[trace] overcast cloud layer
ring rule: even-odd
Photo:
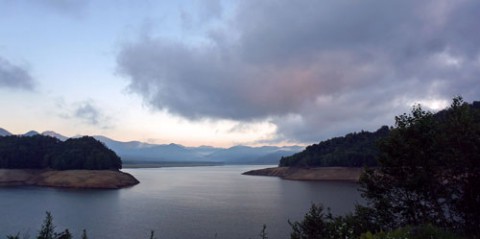
[[[415,102],[448,102],[454,95],[463,95],[467,101],[480,99],[480,33],[478,25],[480,21],[480,1],[385,1],[381,0],[351,1],[332,0],[328,1],[307,0],[303,1],[277,0],[267,1],[241,0],[233,18],[226,19],[203,35],[204,42],[194,43],[170,40],[161,36],[144,36],[135,41],[123,45],[117,58],[119,72],[129,80],[129,90],[143,97],[145,101],[155,109],[165,110],[192,120],[207,118],[220,119],[230,119],[246,122],[258,120],[268,120],[276,125],[279,139],[286,139],[310,142],[361,129],[375,129],[384,124],[392,124],[393,116],[409,110],[409,105]],[[212,3],[216,17],[221,17],[221,7]]]

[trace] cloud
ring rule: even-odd
[[[83,120],[87,123],[93,125],[98,125],[99,123],[99,118],[100,114],[98,110],[89,103],[84,103],[77,108],[74,113],[74,116]]]
[[[221,0],[198,0],[191,4],[186,5],[193,9],[188,9],[182,6],[179,10],[179,16],[181,23],[181,27],[185,30],[191,31],[195,30],[197,31],[203,28],[207,25],[215,20],[221,19],[223,14],[223,8]]]
[[[219,18],[222,16],[223,10],[222,4],[220,0],[200,0],[202,1],[198,1],[199,8],[199,12],[198,14],[201,21],[207,21],[212,19]]]
[[[35,85],[34,80],[29,71],[24,67],[13,64],[4,58],[0,57],[0,87],[4,87],[14,89],[33,90]]]
[[[431,102],[448,99],[459,94],[468,100],[478,100],[480,96],[480,86],[478,76],[480,72],[480,32],[477,28],[480,21],[480,2],[467,0],[453,2],[445,0],[420,2],[411,0],[392,2],[370,0],[358,2],[333,0],[327,1],[290,1],[286,0],[270,1],[245,0],[238,3],[234,16],[223,19],[225,25],[212,28],[203,37],[206,41],[193,43],[169,40],[161,37],[144,37],[124,45],[117,57],[117,70],[129,80],[128,90],[143,97],[145,101],[155,109],[167,110],[172,113],[193,120],[205,118],[230,119],[239,121],[268,120],[277,125],[277,135],[281,140],[288,139],[310,142],[360,129],[373,130],[393,120],[393,116],[409,110],[414,102]]]
[[[71,104],[66,102],[64,98],[59,98],[55,100],[55,105],[58,111],[57,115],[61,118],[69,120],[74,120],[81,123],[98,128],[104,129],[108,129],[113,127],[111,123],[111,119],[106,115],[95,105],[93,101],[89,100],[75,103]]]

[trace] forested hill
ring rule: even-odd
[[[93,138],[86,136],[79,138],[72,138],[65,141],[61,141],[53,137],[40,135],[26,136],[9,135],[11,136],[0,136],[0,168],[21,169],[40,169],[49,168],[59,170],[84,169],[95,170],[116,170],[122,167],[121,159],[111,150],[107,148],[104,144]]]
[[[287,167],[322,167],[333,166],[352,167],[373,166],[377,165],[376,158],[378,151],[376,144],[378,140],[388,135],[389,131],[388,126],[382,126],[381,128],[374,132],[361,131],[360,133],[351,133],[341,137],[337,137],[308,146],[305,150],[288,157],[282,157],[278,166]]]
[[[383,126],[375,132],[367,132],[363,131],[359,133],[350,133],[343,137],[337,137],[309,146],[303,151],[287,157],[282,157],[278,166],[285,167],[324,167],[333,166],[352,167],[377,166],[376,158],[378,153],[377,142],[382,138],[387,136],[390,131],[387,126]],[[447,114],[447,110],[442,110],[433,115],[438,121],[443,121]],[[480,101],[474,101],[472,104],[464,103],[476,112],[480,112]],[[480,121],[480,113],[476,113],[475,120]]]

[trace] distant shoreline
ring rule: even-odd
[[[53,187],[79,189],[116,189],[128,187],[138,184],[139,182],[136,178],[129,174],[124,172],[113,170],[71,170],[59,171],[55,170],[19,169],[0,169],[0,186],[30,186]]]
[[[260,176],[273,176],[288,180],[311,181],[339,181],[358,182],[361,174],[364,168],[342,167],[328,167],[306,168],[284,167],[275,167],[273,168],[267,168],[263,169],[253,170],[243,173],[243,175]]]
[[[175,167],[187,167],[206,166],[221,166],[225,165],[224,163],[210,162],[142,162],[138,163],[124,162],[122,166],[125,169],[146,168],[154,168]]]

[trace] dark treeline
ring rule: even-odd
[[[350,133],[343,137],[337,137],[309,146],[303,151],[288,157],[282,157],[278,166],[289,167],[322,167],[333,166],[352,167],[375,166],[377,165],[376,158],[378,154],[378,149],[376,146],[377,141],[388,135],[389,129],[386,125],[374,132],[369,132],[363,131],[359,133]]]
[[[385,139],[390,134],[390,130],[388,126],[383,126],[375,132],[368,132],[362,131],[359,133],[351,133],[341,137],[337,137],[315,144],[309,146],[303,151],[287,157],[282,157],[279,163],[280,167],[327,167],[331,166],[350,167],[378,166],[379,151],[378,146],[381,140]],[[439,121],[445,121],[448,114],[448,109],[432,114],[433,118]],[[480,109],[480,102],[473,102],[472,104],[464,103],[466,107],[474,111]],[[480,121],[480,116],[475,116],[477,121]]]
[[[104,144],[93,138],[87,136],[69,139],[63,142],[54,137],[38,135],[32,136],[8,136],[0,137],[0,168],[19,169],[40,169],[49,168],[59,170],[86,169],[93,170],[99,170],[120,169],[122,165],[121,159],[111,150],[107,148]]]

